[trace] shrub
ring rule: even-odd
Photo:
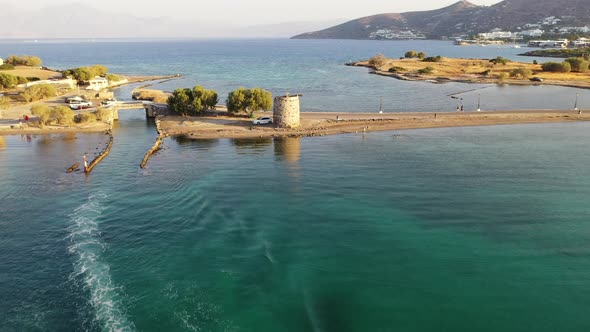
[[[426,75],[434,73],[434,68],[429,66],[418,70],[418,73],[421,74],[428,74]]]
[[[76,116],[75,120],[79,123],[93,123],[97,121],[97,117],[94,113],[86,112],[85,113],[81,113]]]
[[[51,113],[51,109],[46,105],[43,104],[39,105],[34,105],[31,109],[31,113],[39,118],[39,121],[41,125],[43,125],[48,124],[50,120],[52,115]]]
[[[486,70],[480,73],[480,75],[484,76],[488,76],[490,75],[492,71],[488,69],[489,70]]]
[[[537,60],[533,60],[533,64],[536,65],[538,65],[538,61]]]
[[[543,71],[550,72],[557,72],[566,73],[571,72],[571,67],[570,63],[566,62],[561,63],[553,62],[548,62],[543,64],[542,63],[542,67]]]
[[[418,52],[417,52],[413,50],[409,50],[411,51],[407,51],[404,56],[406,58],[417,58],[418,56]]]
[[[26,102],[31,102],[41,100],[50,97],[55,96],[57,92],[55,86],[48,84],[39,84],[26,88],[22,95]]]
[[[578,72],[583,73],[588,71],[590,63],[586,60],[583,58],[576,58],[572,57],[565,60],[565,62],[570,64],[572,73],[573,72]]]
[[[7,89],[14,88],[18,83],[18,79],[16,76],[8,74],[0,73],[0,88]]]
[[[7,58],[6,63],[15,66],[19,65],[24,66],[29,66],[38,67],[42,65],[42,61],[39,57],[26,55],[20,56],[12,55]]]
[[[510,73],[510,77],[521,79],[526,79],[532,75],[532,70],[531,70],[528,68],[515,68],[517,69],[513,69]]]
[[[64,77],[71,77],[79,81],[85,82],[90,80],[97,76],[103,76],[107,74],[108,68],[104,66],[100,65],[95,65],[88,67],[81,67],[68,69],[63,72]]]
[[[114,74],[106,74],[105,77],[108,80],[112,82],[116,82],[121,81],[124,79],[122,76]]]
[[[97,120],[101,121],[105,121],[105,122],[110,120],[114,111],[102,108],[100,108],[95,112],[95,116]]]
[[[382,66],[386,63],[387,59],[383,54],[378,54],[374,56],[369,60],[369,65],[375,68],[378,68]]]
[[[419,52],[417,55],[418,58],[421,59],[425,59],[426,57],[426,53],[424,52]]]
[[[407,71],[407,69],[403,67],[396,66],[389,68],[389,70],[388,71],[392,73],[402,72]]]
[[[506,64],[511,61],[507,59],[500,56],[499,56],[495,58],[488,61],[494,64],[499,64],[506,65]]]
[[[0,96],[0,110],[8,110],[10,107],[10,97]]]
[[[15,66],[11,64],[6,63],[2,65],[0,65],[0,70],[11,70],[15,69]]]
[[[51,117],[57,120],[58,124],[62,125],[71,126],[74,122],[75,112],[68,107],[64,106],[58,106],[51,111]]]
[[[498,83],[503,83],[509,76],[509,74],[504,72],[497,74]]]
[[[434,57],[429,57],[423,58],[422,62],[440,62],[442,61],[442,57],[441,56],[438,56]]]
[[[38,77],[26,77],[27,82],[34,82],[42,80]]]

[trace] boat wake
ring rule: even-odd
[[[134,326],[128,319],[125,312],[122,308],[121,297],[116,286],[112,282],[109,265],[103,260],[102,255],[106,248],[104,242],[102,242],[97,220],[101,215],[104,208],[101,204],[108,196],[103,194],[96,194],[89,197],[87,202],[78,207],[70,217],[70,225],[68,229],[69,251],[74,256],[74,271],[69,279],[78,284],[86,291],[90,293],[89,305],[93,306],[96,323],[105,331],[134,331]]]

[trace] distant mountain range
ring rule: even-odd
[[[279,24],[246,26],[232,26],[211,21],[206,22],[198,21],[180,20],[164,17],[149,18],[111,12],[95,8],[91,5],[76,3],[65,5],[49,5],[44,8],[29,10],[20,9],[8,3],[0,3],[0,39],[51,39],[72,38],[87,39],[110,38],[287,38],[301,31],[317,29],[342,22],[344,20],[335,20],[319,22],[288,22]]]
[[[518,31],[528,24],[535,25],[552,16],[556,18],[561,26],[581,26],[590,25],[590,4],[588,0],[507,0],[491,6],[479,6],[467,1],[460,1],[450,6],[438,10],[415,12],[383,14],[365,17],[344,23],[324,30],[296,35],[293,39],[367,39],[374,38],[377,31],[385,31],[401,38],[415,36],[432,39],[488,32],[493,29],[498,29],[510,31]]]

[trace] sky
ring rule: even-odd
[[[27,9],[37,9],[49,6],[60,5],[74,5],[81,2],[108,12],[118,12],[124,14],[130,14],[141,17],[168,17],[176,19],[247,26],[252,26],[290,22],[348,20],[376,14],[437,9],[457,2],[457,0],[364,0],[360,1],[332,0],[298,0],[294,1],[264,0],[161,0],[101,0],[96,2],[75,0],[29,0],[25,1],[11,1],[10,4],[18,8]],[[476,5],[490,5],[500,2],[500,0],[472,0]]]

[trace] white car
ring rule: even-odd
[[[273,122],[273,118],[269,117],[260,117],[258,118],[253,120],[253,124],[256,125],[268,124],[272,124]]]
[[[85,102],[74,102],[70,103],[70,108],[73,110],[78,110],[87,108],[91,108],[93,106],[91,102],[83,101]]]

